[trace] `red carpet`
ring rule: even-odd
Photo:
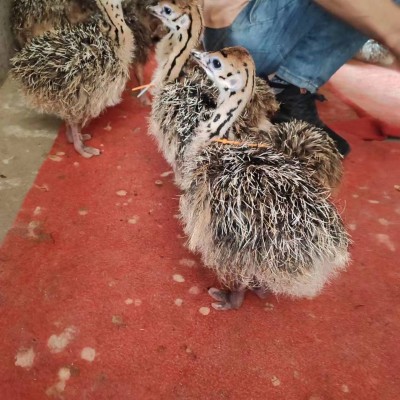
[[[128,92],[123,103],[107,112],[86,129],[94,134],[92,144],[105,150],[100,157],[86,160],[79,156],[60,134],[1,249],[0,334],[0,391],[2,400],[77,399],[93,400],[114,399],[275,399],[296,400],[365,399],[394,400],[399,394],[400,351],[398,337],[400,326],[400,301],[398,261],[400,256],[400,192],[394,187],[399,184],[400,142],[359,140],[376,135],[374,123],[365,127],[350,106],[342,102],[328,87],[327,96],[330,101],[323,104],[323,116],[350,140],[353,151],[345,162],[346,174],[338,202],[354,240],[351,266],[316,299],[299,301],[270,297],[264,302],[249,293],[242,309],[235,312],[215,312],[205,289],[214,283],[214,276],[201,267],[199,259],[185,249],[181,228],[174,216],[178,210],[178,193],[167,165],[146,133],[145,121],[147,113]],[[386,110],[397,113],[391,104],[385,104]]]

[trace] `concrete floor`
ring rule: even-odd
[[[9,60],[12,56],[14,52],[14,46],[12,34],[10,26],[11,0],[0,0],[0,65],[0,86],[4,81],[6,77],[9,66]]]
[[[14,82],[9,77],[0,89],[0,212],[0,244],[13,222],[27,192],[32,185],[39,168],[53,144],[61,122],[53,117],[40,115],[27,108],[22,97],[19,93]]]

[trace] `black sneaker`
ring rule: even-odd
[[[273,88],[284,88],[281,92],[276,95],[276,99],[281,103],[280,108],[272,120],[273,123],[287,122],[293,119],[297,119],[302,120],[321,128],[333,139],[341,155],[346,156],[350,151],[350,146],[348,142],[323,123],[319,117],[315,101],[326,101],[325,97],[322,95],[310,92],[304,89],[301,89],[291,84],[283,85],[274,82],[270,82],[270,86]]]

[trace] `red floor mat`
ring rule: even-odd
[[[280,399],[290,400],[363,399],[393,400],[399,393],[400,350],[398,344],[400,305],[398,260],[400,256],[400,193],[394,187],[400,184],[399,167],[400,143],[362,141],[357,134],[357,121],[349,124],[342,120],[335,125],[350,140],[353,150],[346,162],[346,174],[338,202],[354,240],[351,267],[312,301],[270,297],[264,302],[249,293],[242,309],[234,312],[217,312],[211,309],[206,288],[214,283],[214,276],[201,267],[199,259],[184,248],[185,241],[177,218],[179,192],[175,187],[167,165],[146,133],[145,121],[147,114],[128,93],[123,104],[108,111],[87,129],[94,134],[93,145],[104,149],[102,157],[86,160],[79,156],[60,134],[0,251],[1,308],[0,389],[2,400],[59,398],[64,399]],[[329,92],[330,101],[323,115],[356,115]]]

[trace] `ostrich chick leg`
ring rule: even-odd
[[[243,302],[246,289],[247,288],[241,287],[234,290],[227,290],[227,291],[214,288],[209,288],[208,292],[211,297],[217,301],[216,303],[212,303],[212,307],[217,310],[227,310],[236,309],[240,308]]]
[[[68,142],[72,144],[74,142],[72,133],[72,129],[70,125],[71,124],[66,123],[66,131],[65,131],[67,138]],[[82,141],[86,141],[90,139],[91,139],[91,135],[89,134],[81,134]]]
[[[100,155],[100,150],[95,148],[84,145],[83,140],[90,138],[90,135],[81,135],[81,129],[80,125],[71,123],[69,126],[70,132],[68,135],[68,127],[67,130],[67,138],[72,137],[72,141],[74,145],[75,150],[85,158],[90,158],[94,155]]]
[[[255,293],[259,298],[263,299],[267,298],[270,293],[268,289],[262,288],[254,288],[250,290]]]
[[[139,86],[145,85],[144,84],[144,66],[141,64],[136,64],[134,67],[134,73],[138,82]],[[147,92],[142,95],[142,96],[138,98],[140,103],[145,106],[147,106],[151,105],[151,101],[148,93]]]

